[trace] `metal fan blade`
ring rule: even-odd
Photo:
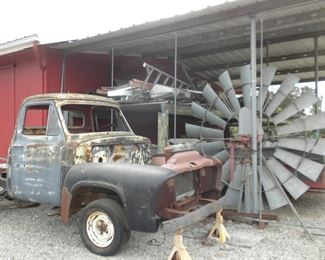
[[[193,116],[206,121],[211,124],[217,126],[222,127],[220,128],[225,128],[227,123],[222,119],[206,109],[199,105],[193,102],[192,101],[191,109]]]
[[[228,183],[228,181],[230,174],[230,160],[227,160],[223,165],[222,169],[221,182],[221,188],[222,190],[227,183]]]
[[[232,118],[233,114],[223,102],[217,94],[211,87],[209,84],[208,85],[207,83],[202,92],[202,94],[208,102],[208,103],[212,105],[219,111],[228,119]]]
[[[241,108],[241,109],[239,113],[239,135],[250,135],[252,134],[251,127],[251,122],[252,124],[251,117],[251,111],[249,108],[245,107]]]
[[[193,138],[221,138],[223,135],[223,131],[215,129],[199,126],[186,123],[185,126],[186,133],[188,137]]]
[[[313,181],[317,181],[318,178],[322,171],[324,167],[324,165],[313,161],[311,160],[281,149],[279,148],[275,151],[274,156],[277,158],[299,172],[308,178]]]
[[[310,92],[306,92],[301,96],[292,101],[292,104],[288,105],[285,109],[275,116],[274,115],[273,121],[276,125],[284,121],[297,113],[302,110],[314,104],[318,101],[317,97],[312,93]]]
[[[196,147],[200,150],[202,154],[209,156],[212,156],[217,154],[220,150],[224,150],[225,149],[224,142],[220,141],[214,141],[216,142],[211,142],[199,143]]]
[[[278,146],[285,148],[301,151],[307,151],[308,153],[317,154],[323,156],[325,156],[325,148],[324,150],[325,144],[325,139],[320,139],[306,138],[300,137],[302,138],[279,138],[278,141]]]
[[[237,164],[236,167],[233,180],[230,183],[226,192],[224,196],[223,203],[225,208],[236,209],[241,203],[242,182],[242,174],[243,168],[242,164]]]
[[[239,135],[251,135],[252,133],[251,127],[252,123],[251,118],[251,111],[250,109],[246,107],[242,107],[239,113]],[[257,131],[258,135],[262,136],[264,133],[264,131],[259,122],[260,122],[258,118],[257,119]]]
[[[258,112],[260,109],[260,103],[262,100],[262,108],[264,104],[268,93],[268,88],[270,85],[273,79],[276,72],[276,68],[272,66],[263,65],[263,77],[262,81],[263,87],[259,92],[257,102],[257,106]]]
[[[288,204],[288,203],[285,197],[282,193],[276,182],[273,177],[272,174],[268,168],[264,166],[262,166],[262,168],[260,172],[260,176],[262,183],[266,196],[270,209],[273,210],[279,208]]]
[[[251,74],[250,65],[245,65],[240,68],[240,77],[242,86],[243,98],[245,107],[250,108],[251,106]]]
[[[295,85],[299,80],[299,78],[294,75],[290,74],[288,74],[282,83],[280,87],[275,95],[270,102],[266,108],[265,113],[269,118],[272,114],[278,107],[283,101],[288,94],[292,91]]]
[[[227,96],[233,108],[236,113],[239,113],[240,108],[241,108],[238,100],[231,80],[229,75],[228,71],[224,71],[218,78],[221,85],[226,93]]]
[[[229,155],[227,151],[225,150],[221,152],[220,152],[213,156],[213,158],[217,159],[223,162],[225,162],[229,159]]]
[[[275,158],[271,158],[267,163],[272,169],[272,170],[278,179],[283,185],[287,191],[291,194],[292,197],[296,200],[302,195],[309,189],[309,186],[307,185],[299,179],[293,174],[276,159]]]
[[[243,179],[245,180],[244,185],[244,206],[245,212],[253,212],[254,209],[253,204],[253,192],[252,175],[253,175],[251,167],[249,164],[246,164],[245,166]]]
[[[310,116],[308,116],[302,119],[297,120],[289,124],[287,124],[277,128],[277,132],[279,136],[284,135],[295,133],[300,133],[300,132],[316,130],[325,128],[325,112],[323,112]]]

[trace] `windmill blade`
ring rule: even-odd
[[[316,130],[325,128],[325,112],[323,112],[310,116],[308,116],[304,118],[282,126],[277,128],[277,132],[279,136],[286,135],[294,133],[300,133],[300,132]]]
[[[250,65],[245,65],[240,68],[240,77],[242,86],[243,98],[244,102],[244,106],[248,108],[251,108],[251,74]]]
[[[217,159],[224,163],[225,162],[229,159],[229,155],[227,151],[225,150],[223,151],[222,151],[213,156],[213,158]]]
[[[259,112],[260,108],[260,102],[262,102],[262,108],[264,104],[268,93],[268,88],[270,85],[275,75],[276,71],[276,67],[271,66],[263,65],[263,74],[262,83],[263,85],[262,89],[261,87],[258,95],[257,104],[257,109]]]
[[[278,146],[285,148],[301,151],[306,151],[309,153],[325,156],[325,148],[324,150],[325,144],[325,139],[319,139],[307,138],[301,137],[303,138],[280,138],[278,141]]]
[[[221,138],[223,135],[223,131],[215,129],[199,126],[186,123],[185,126],[186,133],[188,137],[193,138],[208,138],[212,139],[217,138]]]
[[[206,109],[199,105],[193,102],[192,101],[191,109],[193,116],[206,121],[211,124],[217,126],[222,127],[220,128],[225,128],[227,123],[222,119]]]
[[[271,158],[271,159],[267,161],[268,164],[272,169],[274,173],[278,179],[283,185],[285,188],[295,200],[296,200],[306,192],[309,188],[310,187],[300,180],[291,172],[285,167],[276,159],[275,158]]]
[[[232,118],[233,114],[223,102],[217,94],[211,87],[210,84],[206,84],[202,92],[202,94],[208,102],[210,104],[214,106],[214,108],[221,112],[224,116],[228,119]]]
[[[219,77],[219,81],[225,92],[233,108],[236,113],[239,113],[240,108],[241,108],[238,100],[231,80],[229,75],[228,71],[224,71]]]
[[[318,178],[322,171],[323,171],[324,165],[313,161],[311,160],[292,153],[279,148],[275,151],[274,156],[277,158],[299,172],[308,178],[313,181],[317,181]]]
[[[252,175],[253,175],[251,167],[248,163],[244,167],[244,171],[242,179],[245,180],[244,185],[244,206],[245,212],[253,212],[254,208],[253,207],[253,192]]]
[[[262,166],[262,168],[259,172],[262,183],[266,196],[270,209],[273,210],[279,208],[288,204],[288,203],[285,197],[282,193],[276,182],[273,177],[271,172],[270,171],[266,166]]]
[[[200,150],[201,153],[208,156],[213,156],[220,152],[220,150],[224,150],[225,148],[224,142],[220,141],[213,141],[215,142],[210,142],[200,143],[197,145],[196,146],[197,149]]]
[[[221,182],[221,189],[225,188],[224,187],[228,182],[230,174],[230,160],[227,160],[223,165],[222,169]]]
[[[224,197],[223,201],[225,208],[233,209],[237,209],[238,205],[242,204],[241,203],[241,199],[242,181],[242,175],[243,167],[240,163],[236,165],[236,167],[233,180],[231,181],[225,194]]]
[[[273,121],[276,125],[284,121],[297,113],[310,106],[314,104],[318,101],[317,97],[312,93],[310,92],[306,92],[301,96],[297,98],[289,105],[282,111],[273,118]]]
[[[245,107],[242,107],[239,113],[239,121],[238,126],[239,124],[239,128],[238,132],[240,136],[243,135],[250,135],[252,134],[251,125],[251,111],[249,108]]]
[[[288,74],[282,83],[280,87],[277,92],[268,105],[265,110],[265,113],[269,118],[272,114],[278,107],[283,101],[288,94],[292,91],[295,85],[299,80],[299,78],[292,74]]]

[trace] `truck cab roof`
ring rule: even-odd
[[[96,95],[87,94],[67,93],[51,93],[49,94],[45,94],[35,95],[28,97],[24,100],[24,103],[34,101],[43,101],[48,100],[61,101],[65,101],[69,100],[74,101],[79,101],[100,102],[105,102],[109,105],[117,106],[117,102],[110,98]]]

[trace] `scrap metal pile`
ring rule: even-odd
[[[157,100],[168,100],[174,98],[174,94],[175,92],[178,100],[185,100],[190,101],[193,94],[200,94],[203,92],[195,90],[189,88],[192,87],[191,83],[188,83],[179,79],[175,80],[174,76],[171,75],[147,63],[144,63],[143,66],[146,70],[146,77],[144,80],[134,79],[131,80],[125,84],[119,85],[115,87],[102,87],[97,89],[96,93],[101,95],[105,95],[119,101],[129,101],[136,102],[134,101]]]

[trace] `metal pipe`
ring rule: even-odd
[[[114,47],[112,47],[111,50],[111,87],[113,87],[114,83]]]
[[[252,121],[252,141],[251,139],[252,147],[252,175],[253,209],[253,213],[257,213],[257,185],[258,187],[257,180],[257,127],[256,123],[257,119],[256,114],[256,17],[255,15],[251,17],[251,35],[250,40],[251,62],[251,77],[252,85],[251,83],[252,89],[251,115]]]
[[[260,21],[260,88],[259,90],[262,94],[263,92],[263,43],[263,19],[261,16]],[[259,212],[259,218],[262,219],[262,209],[260,205],[261,205],[262,201],[262,181],[260,175],[259,178],[259,194],[258,198]],[[262,98],[260,98],[259,106],[259,110],[260,112],[259,116],[260,129],[263,129],[263,105]],[[259,141],[259,171],[261,174],[262,170],[262,162],[263,164],[262,157],[262,143],[263,143],[261,138]]]
[[[318,38],[317,35],[314,39],[314,53],[315,71],[315,94],[318,99],[318,88],[319,72],[318,49]],[[315,115],[318,111],[318,101],[315,105]]]
[[[270,61],[269,52],[269,42],[267,41],[265,42],[266,54],[266,65],[269,65]]]
[[[177,103],[176,105],[177,97],[177,63],[177,49],[178,43],[177,32],[175,32],[175,39],[174,44],[175,42],[174,57],[174,139],[176,139],[176,125],[177,121],[176,119]]]
[[[63,93],[64,91],[65,85],[65,81],[66,65],[66,56],[64,55],[62,63],[61,76],[60,92]]]

